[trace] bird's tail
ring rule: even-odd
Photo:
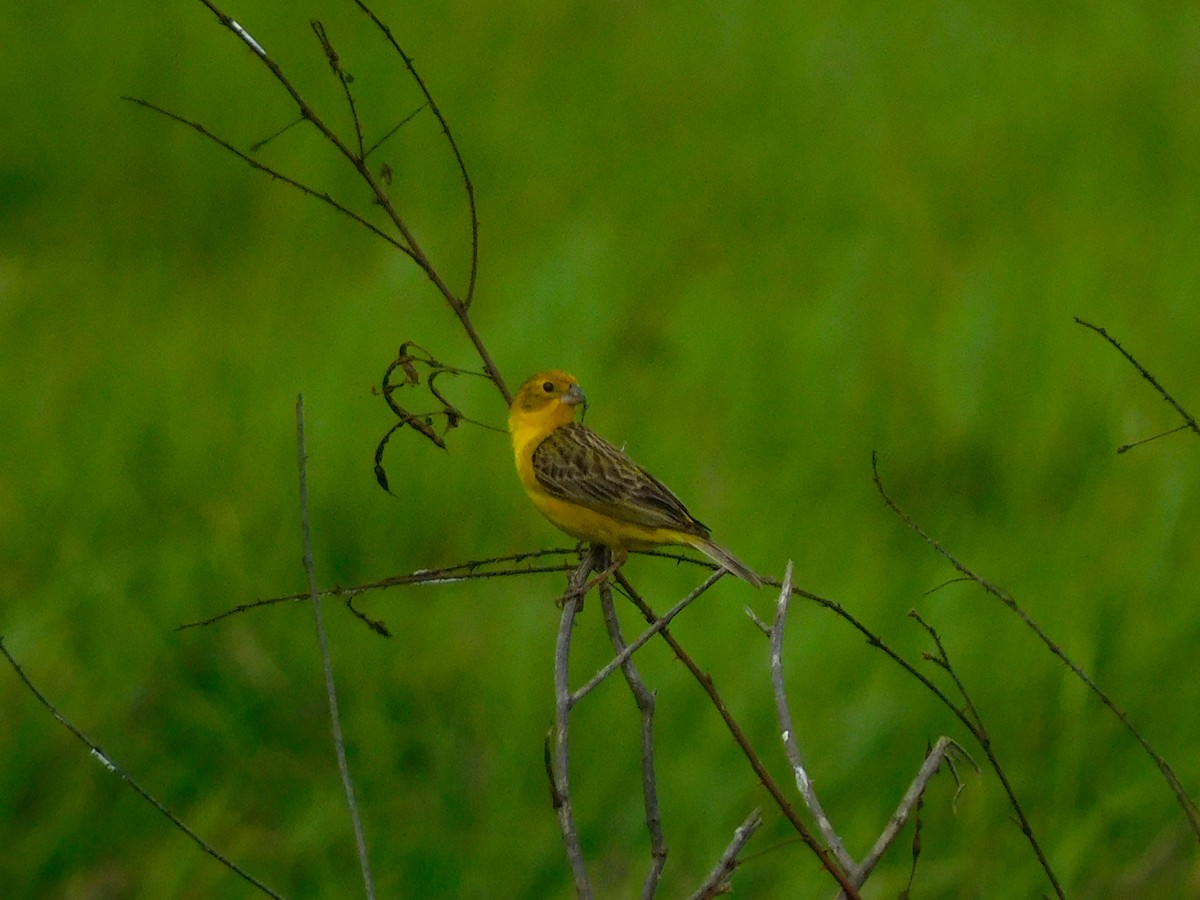
[[[691,544],[730,572],[758,589],[763,585],[763,579],[740,561],[727,550],[705,538],[697,536],[691,536]]]

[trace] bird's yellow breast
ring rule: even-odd
[[[672,529],[643,527],[610,516],[577,503],[561,499],[547,492],[538,480],[533,465],[533,454],[553,429],[546,430],[542,421],[516,421],[512,431],[512,440],[517,470],[521,481],[534,505],[556,527],[581,540],[603,544],[611,548],[647,549],[656,545],[689,543],[685,536]]]
[[[629,550],[647,549],[664,544],[689,544],[686,536],[674,530],[661,528],[648,528],[624,521],[575,503],[554,497],[538,487],[527,491],[536,507],[550,522],[563,531],[581,540],[602,544],[612,549],[622,548]]]

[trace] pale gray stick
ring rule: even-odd
[[[761,810],[756,808],[736,830],[733,839],[725,851],[717,865],[705,881],[688,900],[708,900],[729,892],[728,880],[738,863],[738,855],[752,836],[762,824]]]
[[[310,533],[303,409],[303,395],[297,395],[296,415],[300,510],[303,548],[303,563],[307,577],[319,644],[327,696],[335,752],[352,823],[366,896],[371,900],[375,897],[367,847],[346,757],[330,652],[321,609],[319,591],[315,574]]]
[[[832,853],[842,868],[853,877],[855,864],[827,817],[818,799],[812,782],[803,763],[793,727],[784,681],[782,665],[782,649],[783,635],[789,603],[792,592],[793,562],[789,561],[786,568],[782,587],[777,604],[775,620],[770,632],[771,642],[771,653],[770,664],[773,688],[785,751],[799,791]]]
[[[553,751],[550,766],[553,800],[579,900],[591,900],[593,893],[575,823],[570,798],[569,765],[569,716],[575,700],[570,691],[569,678],[570,643],[575,620],[583,604],[582,587],[596,564],[596,551],[593,547],[572,576],[563,600],[563,612],[556,644],[554,676],[556,715],[554,729]]]
[[[916,777],[899,803],[888,824],[871,850],[861,863],[850,869],[849,873],[857,886],[862,886],[882,856],[899,835],[929,782],[938,771],[943,761],[954,752],[966,753],[957,743],[946,736],[939,738],[925,759]]]
[[[655,894],[668,853],[668,849],[663,831],[657,795],[653,745],[653,730],[655,707],[655,694],[646,687],[632,659],[626,658],[621,668],[639,710],[641,719],[641,754],[644,801],[652,860],[650,868],[643,883],[642,900],[650,900]],[[599,587],[603,615],[615,650],[619,655],[624,651],[625,645],[613,601],[610,581],[604,580]]]
[[[91,755],[109,771],[115,774],[141,797],[165,817],[201,849],[243,879],[276,900],[284,900],[280,895],[241,868],[205,841],[186,824],[146,790],[109,756],[90,738],[81,731],[43,695],[5,646],[3,637],[0,637],[0,651],[26,687],[58,722],[89,748]]]

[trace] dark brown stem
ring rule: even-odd
[[[1102,703],[1126,728],[1156,765],[1182,808],[1196,837],[1200,840],[1200,812],[1169,764],[1138,731],[1128,717],[1079,665],[1069,658],[1066,654],[1017,603],[1015,599],[995,585],[970,570],[902,510],[884,489],[878,470],[877,457],[872,453],[872,466],[877,489],[886,504],[904,524],[953,566],[959,573],[998,600],[1021,620],[1047,648],[1062,663],[1099,698]],[[960,714],[960,718],[969,725],[969,720]]]
[[[448,139],[463,176],[467,190],[472,222],[472,258],[468,288],[465,298],[459,298],[444,280],[403,218],[394,207],[388,194],[369,166],[365,152],[355,152],[321,118],[306,101],[280,67],[246,30],[210,0],[200,0],[216,17],[221,24],[249,46],[295,103],[302,117],[311,123],[354,168],[370,189],[376,202],[384,211],[400,234],[407,253],[435,286],[455,314],[480,358],[484,368],[508,405],[512,403],[512,396],[491,355],[471,320],[468,312],[476,280],[478,228],[473,189],[463,160],[444,118],[408,55],[403,52],[390,30],[361,0],[355,0],[397,52],[424,95]]]

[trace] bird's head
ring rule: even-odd
[[[561,370],[548,370],[531,376],[519,389],[511,407],[509,421],[510,431],[514,431],[522,425],[536,421],[552,429],[574,420],[575,408],[580,405],[586,406],[586,398],[575,377]]]

